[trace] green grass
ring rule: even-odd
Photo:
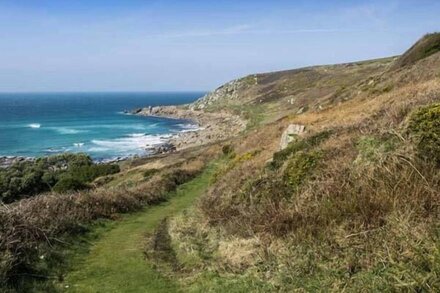
[[[234,113],[243,117],[243,118],[247,120],[247,125],[246,130],[256,129],[255,128],[262,124],[266,117],[265,116],[266,111],[267,113],[265,106],[257,104],[254,104],[250,105],[231,105],[230,108]]]
[[[68,292],[175,292],[179,289],[177,284],[171,280],[166,278],[156,271],[152,267],[145,259],[143,252],[145,238],[146,234],[152,232],[162,219],[173,215],[191,206],[194,202],[206,189],[217,166],[216,164],[210,164],[202,174],[193,180],[179,187],[177,191],[170,195],[170,200],[160,205],[148,208],[141,212],[125,216],[121,221],[110,223],[111,227],[100,237],[92,242],[88,253],[75,256],[72,262],[72,270],[66,276],[61,286]]]

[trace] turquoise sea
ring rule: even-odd
[[[0,156],[26,156],[35,157],[67,152],[84,152],[90,154],[95,160],[102,160],[135,155],[147,155],[145,148],[165,141],[167,137],[181,132],[194,130],[197,126],[183,120],[139,116],[124,114],[124,110],[129,110],[140,107],[162,105],[172,105],[189,103],[202,96],[202,92],[164,92],[160,93],[0,93]]]

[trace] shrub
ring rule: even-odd
[[[78,191],[84,189],[88,187],[84,182],[78,179],[71,176],[63,176],[56,184],[53,188],[54,191],[60,193],[65,193],[71,191]]]
[[[94,164],[91,158],[85,154],[61,154],[61,155],[39,158],[34,161],[28,161],[18,162],[6,169],[0,169],[0,201],[9,203],[44,192],[50,191],[58,182],[62,177],[70,177],[69,181],[74,190],[91,182],[98,177],[118,173],[120,170],[118,165],[112,164]],[[65,181],[57,186],[56,190],[67,191],[59,186],[67,186]]]
[[[234,149],[232,145],[228,144],[226,146],[225,144],[222,148],[222,153],[225,155],[229,155],[233,153],[234,151]]]
[[[164,174],[163,177],[168,182],[167,187],[170,190],[175,188],[175,187],[188,181],[192,178],[196,176],[196,175],[201,170],[192,170],[180,169],[176,169]]]
[[[285,170],[284,169],[283,178],[285,182],[295,189],[299,187],[311,173],[316,166],[318,162],[322,155],[320,152],[316,151],[309,152],[305,152],[299,151],[289,160]]]
[[[148,169],[144,171],[143,176],[145,179],[149,179],[150,178],[154,175],[159,172],[159,170],[154,168],[150,169]]]
[[[325,140],[328,139],[332,132],[328,130],[316,134],[304,139],[300,139],[292,142],[283,150],[274,153],[272,162],[268,165],[272,169],[277,169],[282,166],[287,159],[298,151],[307,150],[317,146]]]
[[[119,165],[113,164],[100,164],[96,165],[76,166],[68,169],[67,172],[70,176],[80,181],[85,183],[87,182],[91,182],[95,179],[102,176],[111,175],[120,172],[120,168]]]
[[[440,165],[440,104],[433,104],[433,105],[422,108],[412,114],[409,122],[408,129],[417,145],[419,156],[425,159],[434,161],[438,165]]]

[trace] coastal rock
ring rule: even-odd
[[[7,168],[11,166],[16,163],[20,162],[29,161],[33,161],[36,159],[31,157],[13,156],[2,156],[4,157],[0,157],[0,168]]]
[[[305,127],[304,125],[294,124],[290,124],[282,134],[280,142],[280,150],[282,150],[286,148],[290,142],[294,141],[295,137],[299,135],[302,135],[305,131]]]
[[[129,113],[133,114],[137,114],[141,112],[142,110],[142,108],[137,108],[133,110]]]
[[[251,75],[244,78],[237,79],[229,82],[223,85],[212,92],[207,94],[190,105],[190,110],[201,110],[205,109],[210,106],[220,102],[225,103],[231,100],[236,100],[240,99],[240,92],[258,83],[257,75]]]
[[[154,155],[159,154],[163,154],[170,153],[176,151],[176,147],[174,144],[170,143],[165,143],[153,147],[147,148],[147,151]]]
[[[192,109],[191,106],[156,106],[143,108],[137,115],[151,116],[173,118],[185,120],[192,126],[169,139],[168,142],[175,146],[178,150],[186,148],[209,143],[226,139],[235,135],[246,128],[246,122],[238,116],[225,111],[211,112],[207,112],[200,110]]]

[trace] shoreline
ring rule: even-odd
[[[207,112],[200,110],[189,109],[184,106],[157,106],[153,107],[147,107],[140,109],[136,109],[132,114],[141,116],[160,117],[174,119],[183,119],[195,124],[198,128],[177,133],[168,140],[168,143],[174,146],[177,151],[218,141],[225,140],[234,136],[246,128],[247,122],[239,116],[224,111],[218,112]]]
[[[240,117],[224,111],[216,113],[190,109],[184,105],[180,106],[172,105],[170,106],[160,106],[139,108],[129,111],[124,111],[125,113],[134,115],[186,120],[190,125],[194,125],[194,128],[190,128],[177,133],[174,133],[160,144],[142,147],[147,152],[142,155],[135,155],[120,156],[112,158],[108,158],[92,159],[97,164],[111,164],[126,161],[131,159],[151,157],[158,155],[166,154],[190,148],[228,139],[234,136],[246,128],[246,121]],[[19,162],[30,161],[34,161],[40,157],[6,155],[0,155],[0,169],[5,169]],[[44,155],[43,157],[47,157],[51,155]]]

